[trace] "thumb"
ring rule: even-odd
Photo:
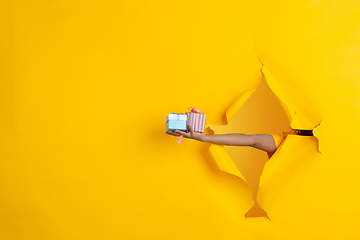
[[[189,123],[187,123],[187,126],[191,135],[193,135],[194,134],[194,130],[193,129]]]

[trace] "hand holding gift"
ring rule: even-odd
[[[180,137],[178,143],[181,143],[182,136],[183,137],[189,138],[205,142],[206,138],[205,134],[203,134],[205,126],[205,114],[201,114],[199,109],[196,109],[192,107],[188,109],[191,111],[187,112],[185,116],[187,116],[186,120],[186,124],[187,126],[185,130],[182,125],[181,129],[179,126],[179,123],[175,121],[180,121],[180,117],[170,116],[175,114],[169,114],[166,121],[167,125],[166,132],[167,134]],[[184,114],[177,114],[181,116],[184,121],[183,115]],[[180,123],[183,124],[184,122]]]

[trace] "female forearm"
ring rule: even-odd
[[[181,135],[186,138],[190,138],[198,141],[205,142],[222,145],[237,146],[249,146],[268,152],[272,152],[276,151],[276,147],[274,139],[272,135],[266,134],[258,134],[250,135],[238,133],[226,134],[219,134],[209,135],[202,133],[194,132],[191,126],[188,123],[188,132],[178,130],[172,131],[168,131],[167,134],[175,136],[179,136]]]
[[[238,133],[234,133],[230,134],[219,134],[209,135],[205,135],[205,142],[207,142],[221,145],[238,146],[254,146],[255,144],[255,139],[253,135],[242,134]]]

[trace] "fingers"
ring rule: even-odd
[[[168,135],[177,136],[183,135],[186,136],[186,132],[184,132],[177,130],[173,131],[169,130],[167,133]]]
[[[189,138],[191,136],[190,133],[184,132],[185,131],[175,130],[175,133],[180,134],[178,136],[182,135],[187,138]]]
[[[174,136],[180,136],[180,134],[176,133],[173,131],[169,130],[166,134]]]
[[[174,136],[178,136],[183,135],[184,137],[189,138],[193,135],[190,134],[190,132],[186,132],[178,130],[172,131],[173,130],[169,130],[166,134]]]

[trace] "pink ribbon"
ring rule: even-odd
[[[179,138],[178,144],[180,144],[182,140],[183,136],[184,135],[180,135]]]

